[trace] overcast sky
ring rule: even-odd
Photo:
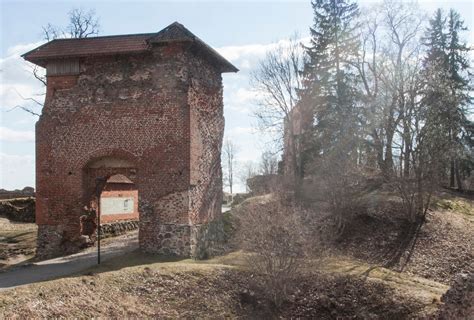
[[[255,122],[251,114],[255,106],[254,95],[249,84],[249,73],[275,42],[285,40],[296,32],[302,37],[307,37],[313,17],[310,1],[176,1],[170,2],[152,1],[11,1],[0,0],[0,168],[0,188],[11,189],[34,185],[34,124],[38,118],[18,109],[8,111],[17,105],[26,103],[21,97],[29,97],[42,92],[42,87],[32,76],[26,63],[19,56],[42,43],[41,27],[49,23],[60,26],[67,25],[67,13],[73,8],[94,9],[100,20],[100,35],[157,32],[176,20],[180,22],[203,40],[215,48],[241,70],[236,74],[224,74],[224,103],[226,123],[225,135],[231,138],[239,147],[237,158],[241,164],[247,161],[258,161],[261,153],[266,147],[265,139],[253,129]],[[446,9],[453,8],[460,12],[470,30],[474,24],[473,3],[469,0],[447,1],[425,1],[417,1],[430,15],[438,6]],[[366,0],[358,2],[364,6],[379,2]],[[473,31],[469,31],[469,43],[474,43]],[[244,190],[240,183],[236,191]]]

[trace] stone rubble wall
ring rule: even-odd
[[[108,223],[105,223],[101,225],[101,238],[107,238],[122,235],[130,231],[136,230],[139,228],[139,224],[138,220],[130,220],[128,221],[120,221]]]
[[[11,221],[20,222],[35,223],[35,198],[24,198],[22,199],[18,199],[6,200],[0,201],[0,215],[5,217]]]

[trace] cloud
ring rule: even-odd
[[[35,161],[34,156],[30,155],[13,155],[2,153],[0,153],[0,187],[9,190],[16,189],[20,189],[26,186],[35,186]]]
[[[10,109],[18,105],[29,106],[33,107],[35,103],[25,100],[24,98],[34,97],[34,98],[39,100],[43,98],[37,95],[44,92],[44,86],[32,75],[33,65],[25,61],[20,55],[42,44],[42,42],[37,42],[33,43],[16,45],[7,49],[7,57],[0,59],[0,81],[2,85],[0,88],[0,109]],[[39,69],[40,72],[44,72],[44,69]]]
[[[244,127],[238,126],[229,130],[229,135],[233,136],[235,135],[252,134],[256,133],[256,130],[254,128],[250,127]]]
[[[218,52],[234,64],[242,71],[250,70],[257,65],[258,61],[264,58],[267,52],[275,49],[280,46],[287,46],[291,43],[289,39],[283,39],[276,42],[264,44],[253,44],[237,46],[229,46],[218,48],[217,49]],[[310,38],[308,37],[298,39],[298,41],[304,44],[309,44]]]
[[[35,139],[35,135],[34,131],[20,131],[14,130],[4,127],[0,127],[0,139],[1,141],[12,142],[33,142]]]

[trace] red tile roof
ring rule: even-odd
[[[147,50],[148,45],[146,40],[155,34],[139,34],[135,35],[110,36],[75,39],[55,39],[23,55],[26,60],[33,62],[39,60],[43,60],[55,58],[78,57],[82,56],[108,54],[115,54],[141,52]]]
[[[192,42],[198,47],[200,52],[212,58],[221,68],[222,72],[236,72],[239,70],[213,49],[193,34],[181,24],[175,22],[157,33],[136,34],[69,39],[56,39],[49,42],[22,55],[24,59],[33,63],[44,66],[48,60],[103,55],[128,54],[144,52],[150,49],[150,46],[154,43],[183,42]]]

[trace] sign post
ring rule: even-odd
[[[97,263],[100,264],[101,262],[100,249],[101,249],[100,245],[101,233],[101,219],[100,200],[100,196],[99,194],[98,201],[97,220],[98,220],[97,231]]]
[[[101,193],[104,185],[105,179],[104,177],[97,177],[96,180],[96,186],[97,208],[97,263],[100,264],[101,262],[101,248],[100,244],[101,236]]]

